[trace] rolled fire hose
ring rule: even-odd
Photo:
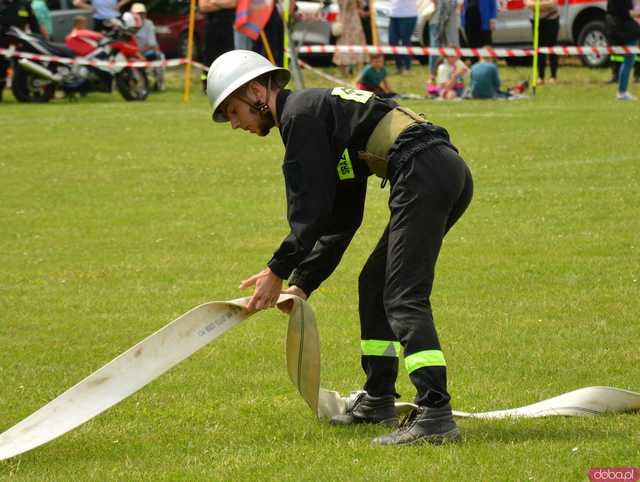
[[[44,444],[78,427],[131,395],[251,315],[243,309],[249,297],[229,301],[205,303],[187,312],[129,349],[101,368],[29,416],[0,435],[0,460],[8,459]],[[345,412],[353,397],[342,397],[336,392],[320,388],[320,345],[315,316],[309,304],[299,298],[289,295],[281,295],[279,304],[290,312],[286,351],[288,375],[314,414],[320,417],[327,417]],[[588,387],[521,408],[482,413],[455,412],[459,416],[487,418],[546,416],[551,415],[594,415],[606,412],[619,412],[640,409],[640,394],[606,387]],[[413,405],[401,402],[397,407],[398,411],[409,410]]]

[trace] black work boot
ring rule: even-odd
[[[452,414],[451,406],[448,404],[439,408],[419,407],[412,412],[396,431],[389,434],[377,437],[371,443],[381,445],[408,445],[424,443],[431,443],[437,445],[459,441],[460,435]]]
[[[366,391],[356,392],[354,399],[348,403],[346,414],[342,415],[336,415],[331,418],[331,424],[336,425],[348,425],[365,423],[374,424],[396,425],[398,420],[395,408],[395,399],[394,395],[385,395],[377,397],[369,395]]]

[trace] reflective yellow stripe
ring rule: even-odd
[[[418,368],[432,366],[446,366],[446,362],[442,351],[438,350],[424,350],[405,357],[405,366],[409,374]]]
[[[338,176],[340,180],[353,179],[355,178],[355,175],[350,157],[347,149],[346,148],[340,158],[337,166]]]
[[[397,357],[401,347],[400,343],[396,341],[382,340],[361,340],[361,349],[362,355],[375,356],[380,356]]]

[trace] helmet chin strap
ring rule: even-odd
[[[267,87],[267,97],[264,103],[258,100],[253,102],[239,95],[237,98],[248,105],[253,109],[257,110],[259,114],[263,116],[267,116],[271,114],[269,105],[268,104],[270,99],[271,89],[271,77],[269,77]]]

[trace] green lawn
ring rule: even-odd
[[[0,150],[0,431],[4,431],[147,335],[200,302],[239,297],[238,282],[262,268],[287,231],[279,135],[262,139],[211,123],[206,99],[197,91],[189,104],[182,104],[176,74],[167,93],[152,95],[146,103],[126,103],[117,95],[91,95],[72,104],[59,99],[47,105],[19,105],[7,91],[0,107],[2,134]],[[520,406],[584,386],[605,385],[640,391],[640,156],[638,139],[640,105],[614,101],[615,87],[603,85],[609,73],[567,66],[560,70],[561,85],[541,87],[535,99],[512,102],[457,102],[405,101],[408,106],[447,128],[475,175],[475,198],[469,210],[448,236],[440,258],[432,301],[449,368],[450,387],[457,410],[486,410]],[[62,438],[0,465],[0,480],[438,480],[529,481],[586,480],[589,467],[640,466],[640,414],[581,419],[555,418],[524,421],[460,421],[465,443],[448,447],[380,448],[369,444],[384,428],[337,429],[315,420],[287,378],[284,357],[286,317],[272,309],[247,321],[116,407]],[[340,267],[312,298],[323,344],[323,386],[345,392],[360,387],[356,276],[386,223],[386,193],[372,178],[365,221]],[[390,78],[397,90],[421,93],[426,75],[422,67],[409,76]],[[526,78],[529,70],[502,68],[505,84]],[[403,370],[397,387],[407,401],[414,393]],[[309,85],[326,85],[322,79],[306,74]]]

